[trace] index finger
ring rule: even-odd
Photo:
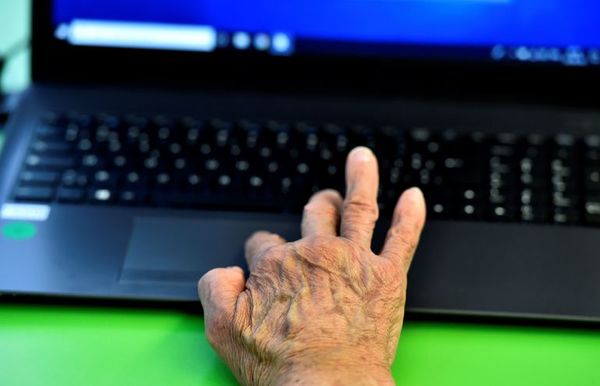
[[[257,231],[246,241],[245,248],[245,254],[247,265],[250,271],[252,271],[265,252],[271,248],[287,243],[281,236],[273,233],[262,231]]]

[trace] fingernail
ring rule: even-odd
[[[360,146],[362,147],[357,147],[350,152],[349,157],[359,162],[370,162],[374,155],[373,153],[369,148]]]
[[[424,200],[424,196],[420,188],[416,187],[414,187],[405,191],[402,196],[403,196],[402,199],[410,202],[414,204],[415,203],[423,202]]]

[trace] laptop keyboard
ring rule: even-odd
[[[211,120],[157,116],[132,116],[70,114],[49,114],[35,132],[12,198],[21,202],[241,210],[299,213],[311,194],[325,188],[344,190],[344,164],[347,153],[357,145],[369,146],[379,157],[381,178],[380,205],[384,215],[390,214],[400,193],[407,187],[420,186],[426,195],[430,218],[478,221],[600,225],[600,135],[578,138],[565,134],[549,137],[534,135],[467,133],[421,129],[404,130],[392,126],[376,127],[290,122],[267,122]]]

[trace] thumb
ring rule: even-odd
[[[210,341],[210,336],[227,326],[225,325],[232,322],[238,298],[240,294],[245,288],[245,280],[244,271],[239,267],[231,267],[229,268],[219,268],[211,270],[201,278],[198,284],[198,290],[204,313],[207,331]]]

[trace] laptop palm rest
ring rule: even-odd
[[[136,217],[134,223],[120,277],[120,282],[165,282],[186,285],[196,281],[208,270],[212,268],[238,265],[244,267],[243,248],[245,240],[257,230],[276,230],[290,240],[298,239],[299,225],[298,220],[275,219],[271,216],[238,215],[227,218],[204,218]]]

